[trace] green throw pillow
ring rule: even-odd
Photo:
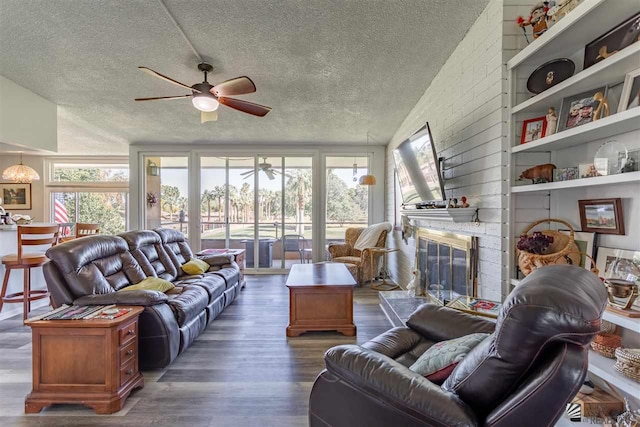
[[[137,284],[128,286],[119,291],[145,290],[153,290],[163,292],[169,291],[175,287],[172,283],[164,279],[156,277],[148,277],[143,280]]]
[[[202,274],[207,271],[211,266],[204,261],[196,258],[191,258],[191,260],[181,266],[182,270],[186,273],[190,275],[195,275]]]
[[[437,343],[424,352],[409,369],[425,377],[434,383],[441,384],[451,373],[456,366],[472,349],[490,335],[483,333],[475,333],[454,339]]]

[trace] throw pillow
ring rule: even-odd
[[[143,280],[137,284],[131,285],[119,290],[120,291],[145,290],[153,290],[163,292],[167,292],[175,287],[172,283],[166,280],[160,278],[154,277],[148,277]]]
[[[182,270],[186,273],[190,275],[195,275],[202,274],[207,271],[211,266],[201,259],[191,258],[191,260],[181,266]]]
[[[472,349],[490,335],[483,333],[476,333],[446,341],[438,342],[423,353],[409,369],[420,374],[436,384],[440,384],[446,380],[456,366]]]

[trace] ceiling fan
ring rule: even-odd
[[[258,171],[264,172],[270,181],[275,179],[275,174],[280,174],[281,172],[273,168],[271,163],[267,163],[267,157],[263,157],[263,162],[258,163]],[[247,179],[255,173],[253,169],[240,174],[240,175],[244,177],[243,179]]]
[[[138,68],[156,77],[186,89],[191,90],[191,93],[186,95],[143,98],[136,98],[135,101],[169,100],[176,99],[191,98],[195,108],[201,111],[201,122],[213,121],[217,121],[217,111],[219,104],[224,105],[242,112],[262,117],[271,111],[271,108],[242,100],[228,97],[234,95],[240,95],[252,93],[256,91],[256,86],[249,77],[243,76],[225,81],[216,85],[211,85],[207,80],[207,74],[212,72],[213,68],[210,64],[204,63],[200,63],[197,68],[204,73],[204,79],[202,83],[197,83],[191,86],[182,83],[148,68],[141,66]]]

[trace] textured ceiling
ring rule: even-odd
[[[369,130],[374,142],[386,144],[486,4],[488,0],[216,0],[166,0],[165,3],[201,55],[216,68],[209,80],[214,83],[245,74],[255,81],[258,92],[240,98],[273,107],[273,111],[261,119],[220,106],[218,122],[200,124],[198,113],[188,99],[137,103],[132,98],[187,94],[183,89],[154,78],[136,68],[142,64],[189,85],[202,81],[196,58],[156,0],[0,0],[0,74],[59,105],[59,151],[76,154],[90,153],[126,154],[128,143],[150,141],[162,143],[213,142],[329,144],[363,143]]]

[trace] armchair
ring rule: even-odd
[[[355,245],[359,237],[367,228],[357,228],[353,227],[347,229],[345,233],[345,244],[329,244],[328,249],[332,262],[338,262],[357,265],[357,275],[356,280],[360,286],[367,281],[373,279],[371,276],[371,256],[368,248],[361,250],[355,249]],[[373,247],[385,247],[388,231],[383,230],[380,234],[376,243]],[[377,266],[380,258],[380,254],[375,254],[372,265]]]
[[[597,277],[587,270],[575,266],[559,265],[538,269],[524,279],[505,301],[496,323],[448,308],[426,304],[417,309],[407,321],[407,326],[394,328],[362,345],[343,345],[329,349],[325,355],[326,368],[317,378],[312,389],[309,408],[310,427],[330,427],[435,426],[534,427],[554,425],[581,386],[587,371],[589,342],[600,329],[601,316],[606,304],[606,290]],[[408,369],[426,350],[437,342],[455,338],[477,332],[493,333],[469,353],[440,387]]]

